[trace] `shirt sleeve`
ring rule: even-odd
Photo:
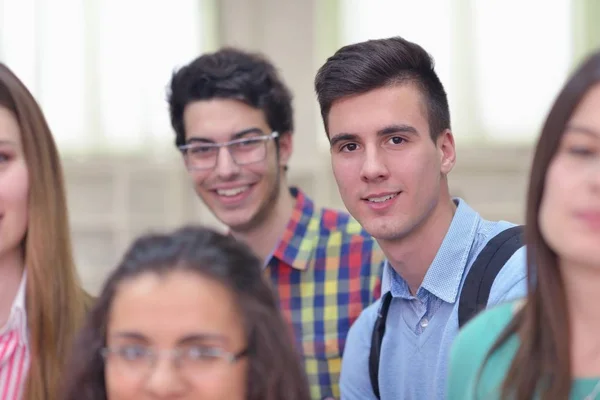
[[[340,380],[340,386],[341,398],[344,400],[377,400],[371,386],[368,364],[368,360],[370,352],[371,335],[380,302],[379,300],[363,311],[359,317],[351,327],[349,331],[343,357]]]

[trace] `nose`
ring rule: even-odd
[[[176,399],[182,397],[186,390],[184,380],[181,376],[180,372],[169,357],[157,360],[155,366],[148,377],[146,383],[146,390],[153,398],[160,399]]]
[[[220,147],[216,162],[215,171],[220,179],[225,180],[230,180],[238,175],[240,171],[240,167],[236,164],[228,149],[225,147]]]
[[[384,180],[389,177],[389,171],[386,165],[384,156],[379,153],[375,147],[367,147],[365,149],[363,163],[360,173],[362,181],[371,182]]]

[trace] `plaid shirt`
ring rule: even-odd
[[[294,211],[280,242],[266,265],[266,273],[274,284],[283,314],[291,324],[297,345],[301,351],[311,390],[311,398],[320,400],[328,396],[339,398],[339,378],[342,354],[349,328],[363,310],[380,296],[382,268],[384,257],[376,242],[349,214],[335,210],[315,208],[312,201],[296,188],[290,188],[296,200]]]

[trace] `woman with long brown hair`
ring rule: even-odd
[[[74,337],[84,318],[87,297],[79,284],[73,259],[67,214],[65,189],[58,153],[50,131],[40,108],[27,88],[5,65],[0,63],[0,399],[58,400],[58,389],[64,370],[64,360],[72,344]]]
[[[526,236],[528,259],[528,295],[524,302],[509,303],[484,312],[464,328],[457,338],[452,350],[448,400],[491,399],[540,400],[600,399],[600,52],[589,57],[570,78],[558,96],[547,118],[536,148],[531,173],[527,203]]]
[[[121,263],[108,279],[72,352],[72,360],[66,374],[65,400],[132,400],[155,399],[231,400],[310,400],[308,383],[280,310],[274,293],[262,274],[261,263],[247,246],[232,238],[205,228],[186,227],[169,234],[148,234],[137,239],[126,253]]]

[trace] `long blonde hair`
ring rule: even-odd
[[[27,88],[4,64],[0,63],[0,105],[13,113],[19,124],[29,176],[28,227],[23,243],[24,256],[27,273],[26,304],[31,358],[30,368],[26,379],[24,398],[30,400],[56,400],[58,396],[65,360],[74,338],[84,318],[89,299],[81,287],[74,264],[67,210],[64,180],[58,152],[51,133],[41,109]]]

